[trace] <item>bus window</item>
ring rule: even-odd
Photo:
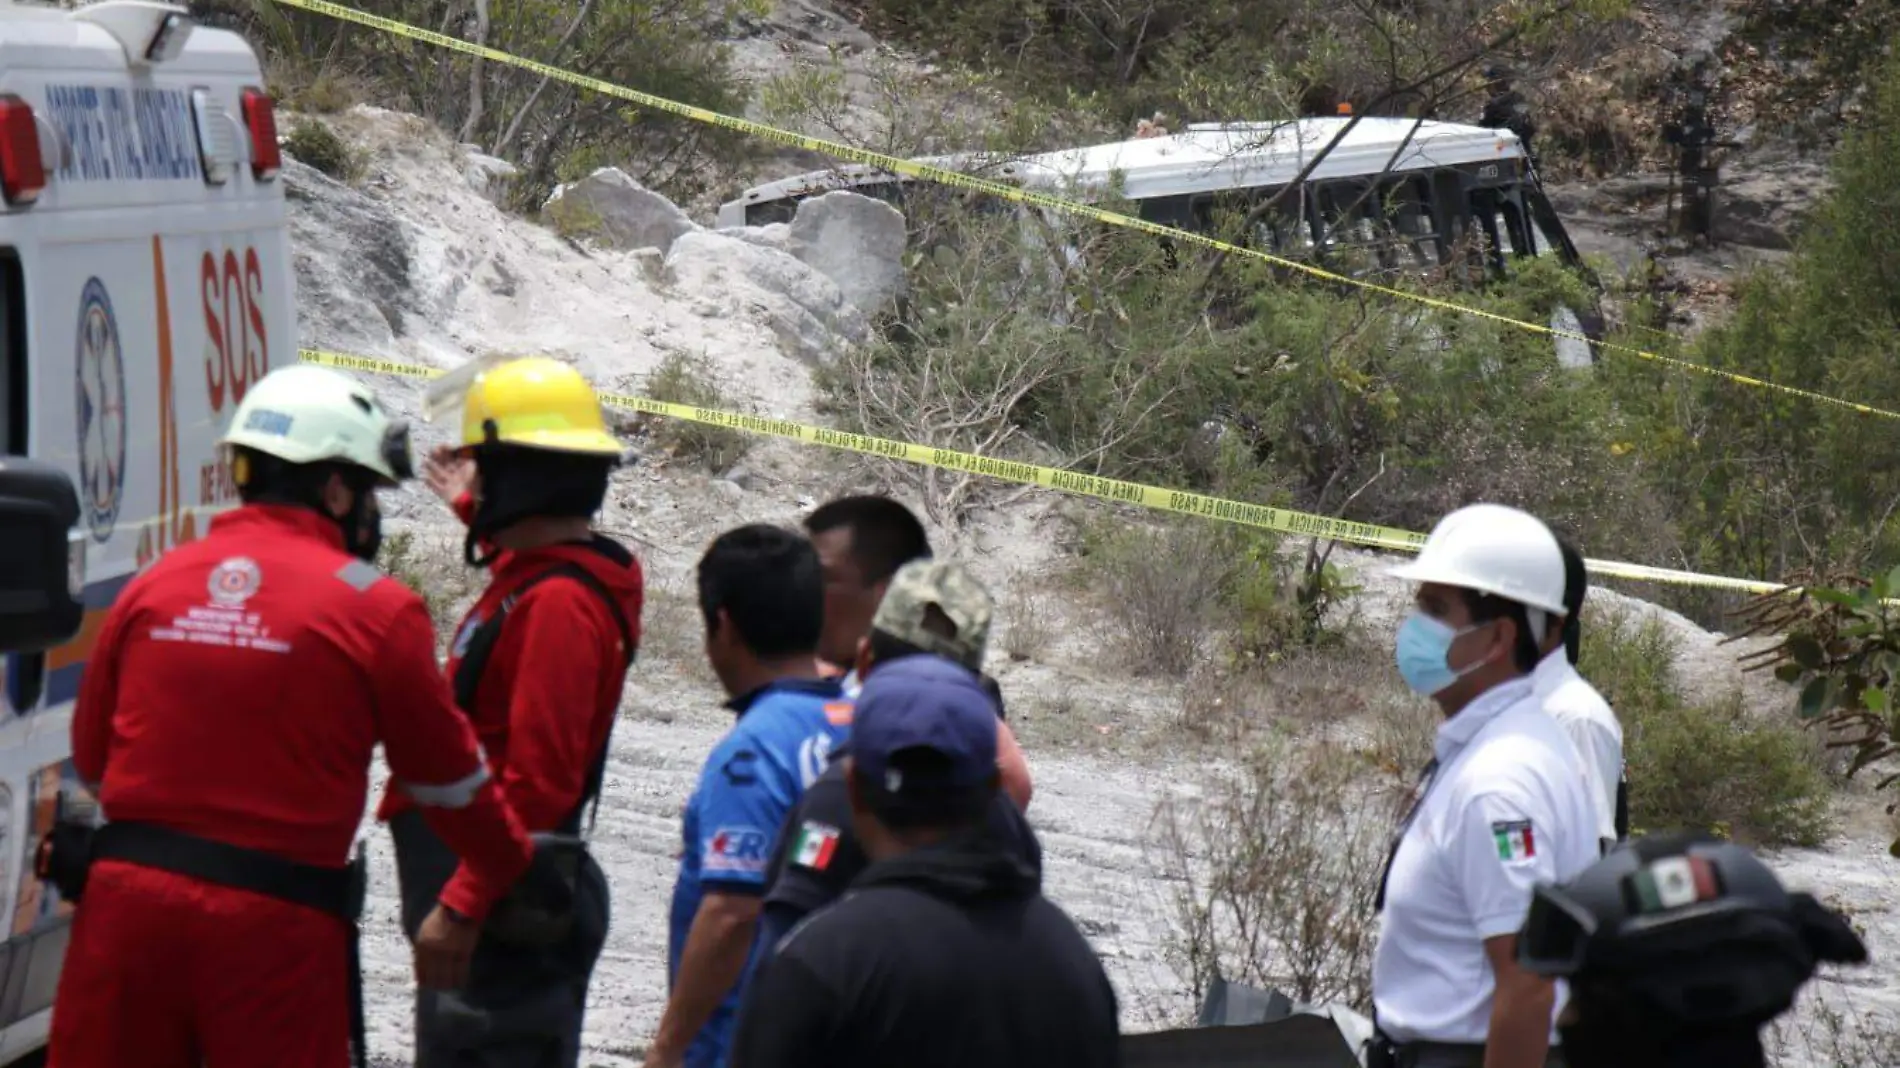
[[[1146,198],[1136,202],[1136,215],[1143,220],[1178,229],[1193,230],[1206,229],[1196,217],[1201,214],[1199,207],[1186,195]]]
[[[1420,176],[1389,179],[1382,184],[1383,216],[1404,266],[1415,271],[1428,271],[1438,266],[1441,237],[1434,222],[1429,181]]]
[[[1282,187],[1255,187],[1204,195],[1194,198],[1191,228],[1248,247],[1292,258],[1308,258],[1314,245],[1310,228],[1303,217],[1304,200],[1292,192],[1282,193]],[[1274,206],[1264,213],[1259,209],[1271,200]],[[1244,225],[1245,233],[1237,232]]]
[[[1497,205],[1497,226],[1500,236],[1507,237],[1512,253],[1517,256],[1531,256],[1537,253],[1534,237],[1521,206],[1512,195],[1500,195]]]
[[[1358,179],[1339,179],[1316,184],[1315,192],[1316,217],[1321,231],[1320,254],[1332,263],[1335,269],[1351,277],[1363,277],[1387,266],[1382,261],[1379,236],[1373,217],[1379,208],[1371,202],[1369,183]]]
[[[775,223],[790,223],[796,214],[796,208],[800,198],[785,197],[746,206],[745,211],[745,226],[760,227]]]
[[[0,435],[4,436],[5,452],[10,455],[28,455],[28,328],[23,268],[16,250],[0,247],[0,344],[4,344],[4,373],[0,375]]]
[[[1361,179],[1334,180],[1321,184],[1316,194],[1317,216],[1325,229],[1324,248],[1342,267],[1360,276],[1368,272],[1426,272],[1439,266],[1445,235],[1441,234],[1433,208],[1433,187],[1425,177],[1389,175],[1376,181]]]

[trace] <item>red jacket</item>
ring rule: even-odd
[[[580,802],[592,765],[604,747],[618,710],[627,672],[620,628],[600,594],[572,579],[535,584],[512,607],[486,663],[473,707],[465,709],[509,805],[529,832],[554,830]],[[637,560],[617,543],[600,537],[592,541],[501,553],[492,562],[490,584],[460,623],[444,672],[454,679],[467,638],[524,582],[561,563],[579,563],[618,597],[630,636],[637,646],[643,599],[643,572]],[[393,782],[379,807],[378,820],[386,820],[409,806],[411,800]],[[448,885],[453,890],[481,883],[481,875],[464,862]],[[454,508],[466,522],[472,505],[465,495]]]
[[[345,865],[367,799],[369,767],[379,740],[394,774],[427,801],[431,824],[456,852],[485,875],[480,893],[466,886],[443,892],[443,903],[476,918],[527,868],[532,846],[484,767],[476,740],[435,664],[433,627],[419,595],[345,552],[336,524],[304,508],[252,505],[215,517],[205,538],[178,546],[129,583],[109,613],[80,689],[72,727],[75,768],[84,781],[94,784],[108,819],[148,822],[317,866]]]

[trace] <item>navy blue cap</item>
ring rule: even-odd
[[[871,795],[903,803],[964,797],[994,785],[997,774],[998,721],[995,704],[971,671],[954,661],[935,655],[912,655],[880,665],[869,674],[856,701],[849,742],[855,773]],[[937,755],[927,776],[915,768],[894,766],[893,757],[908,750],[929,750]]]

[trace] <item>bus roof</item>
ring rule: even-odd
[[[1060,187],[1072,181],[1082,190],[1106,192],[1115,175],[1121,175],[1123,195],[1136,200],[1220,190],[1278,186],[1290,181],[1346,128],[1348,117],[1327,117],[1271,123],[1195,124],[1180,133],[1041,154],[1024,160],[1017,168],[1025,183]],[[1397,118],[1361,118],[1311,172],[1312,180],[1494,161],[1523,155],[1517,139],[1511,132],[1474,126]]]
[[[1345,128],[1350,119],[1342,116],[1267,122],[1192,124],[1179,133],[1048,152],[1008,160],[971,153],[919,158],[914,161],[956,171],[972,164],[976,174],[1060,193],[1072,183],[1083,195],[1107,193],[1118,175],[1123,196],[1137,200],[1221,190],[1279,186],[1291,180]],[[1311,173],[1311,180],[1523,158],[1520,140],[1511,131],[1461,124],[1400,118],[1362,117]],[[851,164],[755,186],[727,205],[735,208],[785,197],[892,181],[894,176],[878,168]]]

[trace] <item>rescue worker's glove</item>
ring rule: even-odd
[[[557,945],[569,937],[575,922],[575,900],[587,847],[585,840],[575,836],[541,833],[531,835],[535,853],[526,871],[492,911],[483,929],[486,935],[515,945],[541,947]]]

